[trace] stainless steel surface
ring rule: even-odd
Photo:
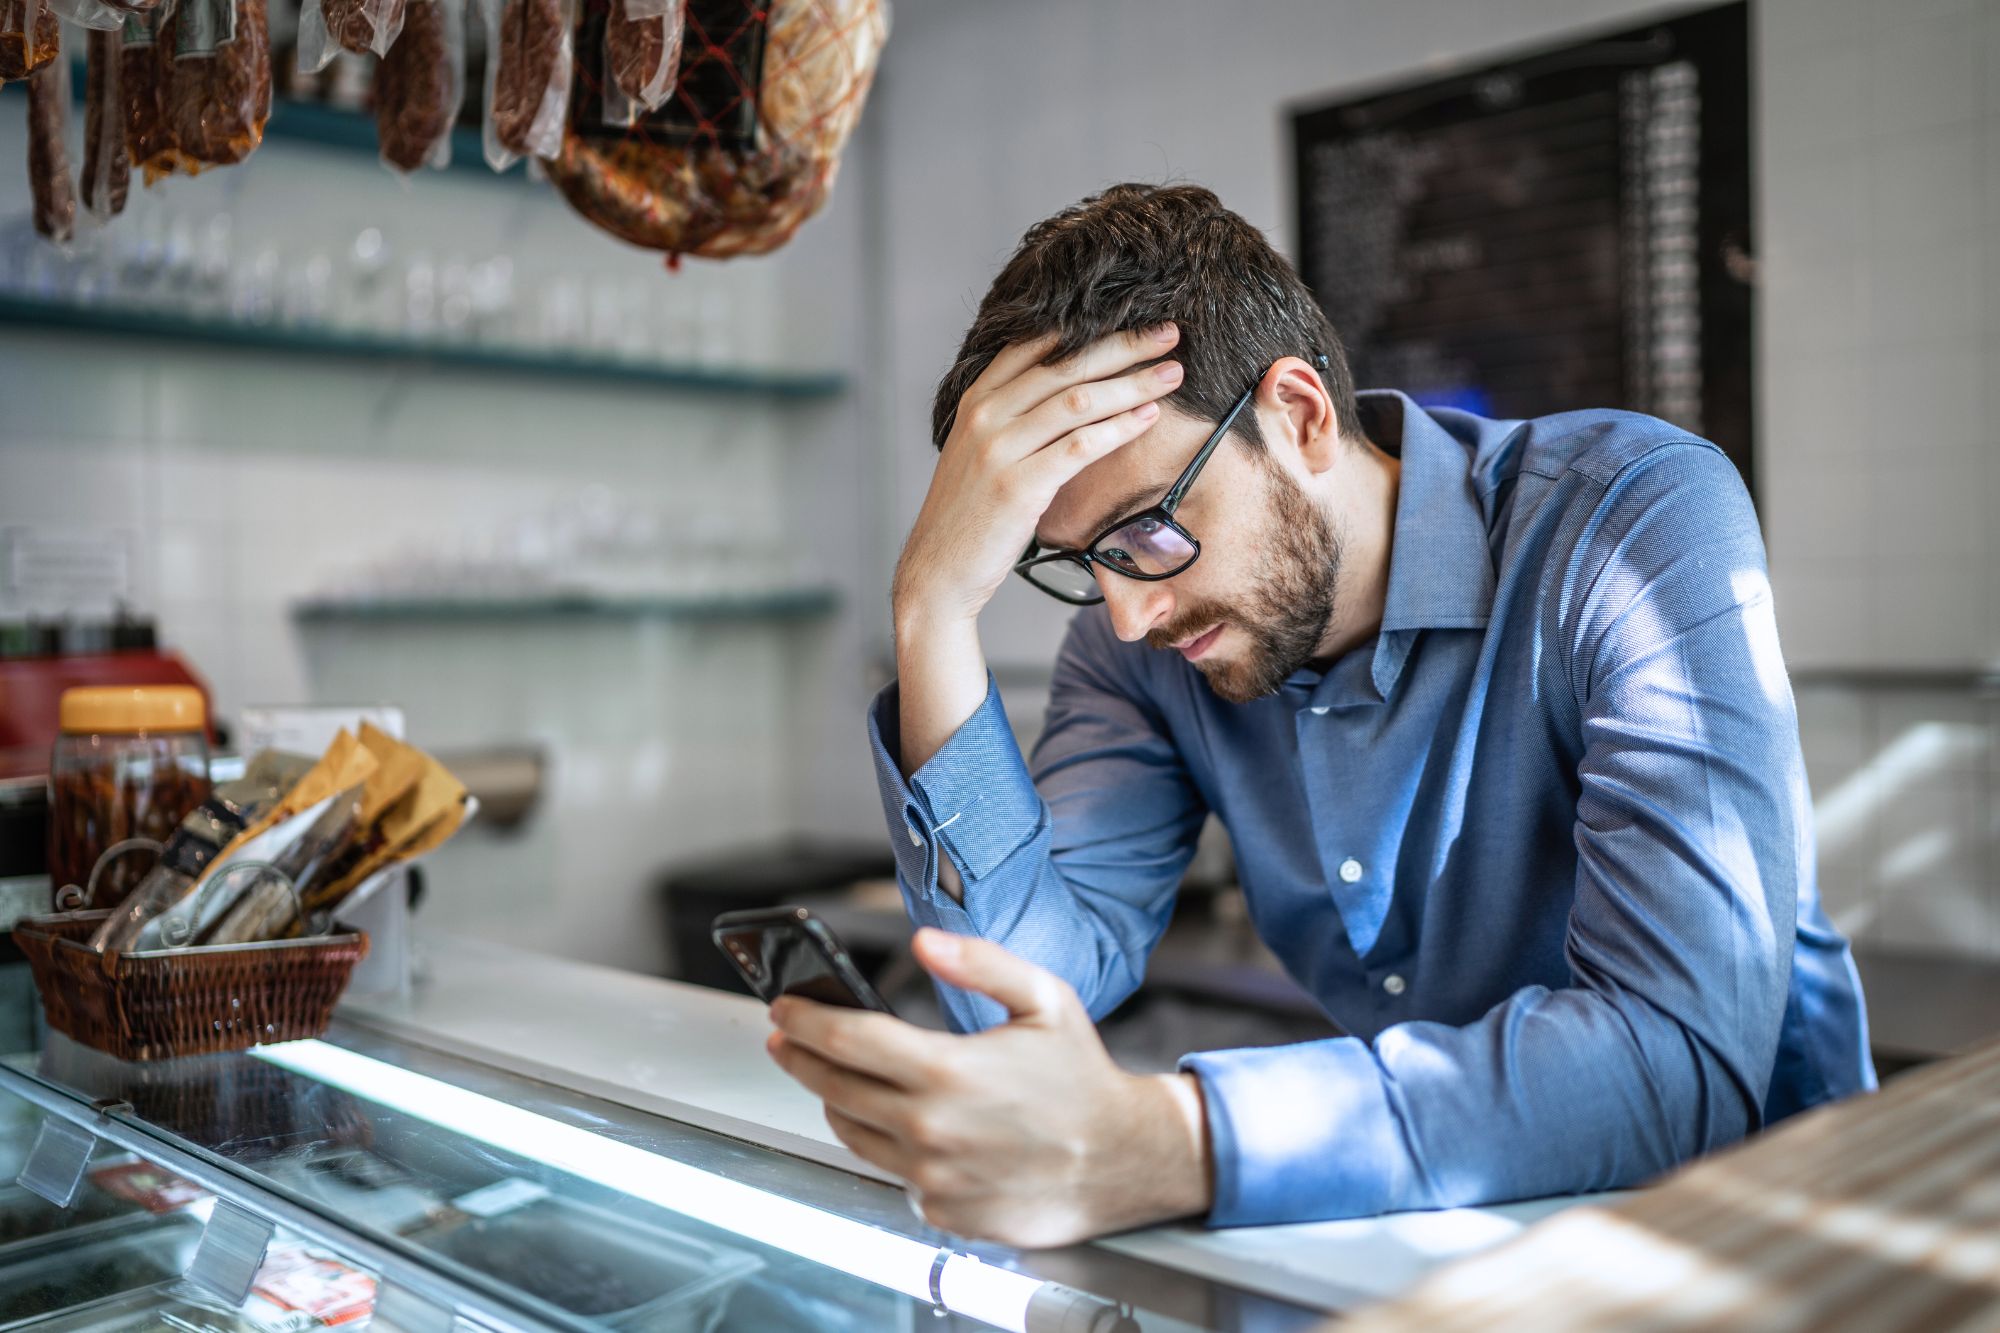
[[[1788,675],[1794,687],[1829,687],[1894,691],[1964,692],[1985,695],[2000,694],[2000,671],[1973,667],[1957,668],[1871,668],[1806,667],[1789,669]]]
[[[0,1187],[0,1263],[19,1262],[22,1258],[86,1243],[110,1234],[118,1234],[144,1224],[151,1215],[135,1204],[88,1187],[72,1205],[63,1209],[18,1184]]]
[[[541,799],[548,759],[542,746],[524,745],[497,745],[473,750],[439,751],[436,757],[479,800],[478,822],[509,829],[525,821]]]
[[[185,1271],[203,1232],[202,1224],[193,1216],[174,1214],[161,1217],[144,1214],[123,1220],[116,1231],[68,1235],[61,1247],[18,1256],[0,1266],[0,1328],[8,1328],[64,1310],[174,1279]]]
[[[746,1251],[695,1239],[562,1198],[544,1197],[493,1218],[463,1217],[441,1223],[413,1237],[467,1266],[505,1276],[561,1308],[637,1333],[707,1333],[720,1318],[729,1288],[765,1266],[761,1260]]]
[[[173,1288],[178,1284],[163,1284],[139,1290],[112,1300],[94,1303],[68,1314],[33,1324],[34,1333],[243,1333],[271,1333],[254,1322],[205,1302],[200,1302]]]
[[[1233,1234],[1172,1227],[1051,1252],[973,1245],[925,1226],[899,1188],[779,1150],[769,1122],[824,1130],[819,1108],[763,1056],[764,1009],[747,999],[500,950],[470,950],[463,969],[432,967],[431,1002],[397,1011],[395,1026],[338,1017],[327,1041],[145,1065],[114,1060],[42,1031],[0,1063],[0,1086],[300,1235],[424,1303],[461,1310],[499,1328],[602,1329],[607,1324],[544,1300],[519,1264],[495,1263],[477,1247],[454,1254],[437,1216],[478,1212],[465,1197],[501,1185],[606,1213],[650,1252],[665,1250],[648,1229],[755,1257],[764,1267],[735,1281],[722,1301],[721,1326],[767,1333],[912,1327],[930,1313],[921,1278],[934,1253],[966,1273],[974,1255],[1018,1298],[1057,1282],[1111,1305],[1129,1304],[1140,1329],[1282,1330],[1357,1302],[1355,1274],[1379,1275],[1371,1298],[1394,1293],[1426,1267],[1519,1227],[1500,1211],[1379,1219]]]
[[[384,1246],[365,1235],[349,1231],[340,1221],[278,1195],[218,1161],[174,1146],[156,1132],[124,1120],[48,1086],[18,1069],[0,1062],[0,1089],[77,1123],[106,1140],[134,1152],[215,1194],[233,1197],[303,1237],[353,1257],[360,1264],[456,1310],[475,1316],[501,1333],[538,1333],[547,1323],[523,1319],[506,1296],[463,1285],[410,1255]],[[106,1322],[64,1323],[55,1327],[90,1331],[166,1327],[160,1323],[144,1323],[142,1307],[105,1313]],[[587,1325],[564,1323],[556,1326],[584,1329]]]

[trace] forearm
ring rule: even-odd
[[[899,576],[894,612],[895,647],[899,682],[900,768],[906,778],[916,773],[977,710],[987,693],[987,671],[975,618],[942,610],[920,592],[905,592]]]
[[[1097,1016],[1129,995],[1172,909],[1174,893],[1205,814],[1170,741],[1110,659],[1119,646],[1101,615],[1078,618],[1058,657],[1049,713],[1038,752],[1047,766],[1046,792],[1027,764],[989,674],[977,677],[978,700],[951,708],[955,727],[944,739],[909,740],[903,726],[923,727],[923,709],[904,698],[914,679],[901,679],[884,688],[867,710],[868,739],[898,875],[913,922],[999,942],[1068,981]],[[1004,1017],[973,995],[945,995],[947,1010],[961,1029],[984,1028]],[[915,675],[948,638],[911,632],[905,668]]]
[[[906,779],[920,769],[975,712],[986,696],[987,670],[975,620],[938,614],[912,596],[907,602],[899,595],[895,616],[895,643],[899,678],[900,766]],[[948,858],[939,860],[938,885],[956,902],[964,899],[963,881]]]

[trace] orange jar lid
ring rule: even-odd
[[[205,706],[201,691],[191,686],[179,685],[73,687],[62,692],[59,708],[60,729],[66,734],[172,732],[196,732],[205,729]]]

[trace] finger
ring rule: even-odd
[[[1155,402],[1180,388],[1184,370],[1178,361],[1167,361],[1112,378],[1067,386],[1021,417],[1005,434],[1022,442],[1022,454],[1060,438],[1076,428],[1102,421],[1143,404]]]
[[[1058,343],[1060,335],[1052,331],[1005,346],[967,388],[966,396],[989,395],[1040,363]]]
[[[790,995],[772,1004],[770,1013],[773,1023],[786,1038],[834,1064],[863,1073],[892,1085],[909,1088],[920,1086],[931,1063],[939,1056],[938,1043],[948,1039],[915,1027],[891,1015],[822,1004]]]
[[[996,943],[975,937],[955,935],[928,926],[917,933],[912,946],[918,961],[937,979],[951,985],[990,996],[1004,1006],[1012,1018],[1019,1020],[1054,1019],[1066,1006],[1077,1002],[1072,989],[1054,974],[1020,958]]]
[[[888,1085],[833,1064],[810,1051],[781,1037],[769,1046],[773,1058],[785,1072],[828,1105],[855,1119],[884,1130],[891,1130],[906,1114],[907,1095]]]
[[[825,1112],[826,1121],[838,1140],[864,1160],[907,1181],[915,1159],[900,1141],[878,1129],[829,1106]]]
[[[1166,355],[1179,342],[1179,326],[1170,323],[1149,328],[1126,330],[1099,338],[1064,360],[1023,369],[985,396],[992,408],[1006,416],[1021,416],[1068,387],[1116,376],[1141,363]]]
[[[1089,465],[1142,435],[1157,422],[1161,408],[1150,401],[1107,420],[1080,427],[1015,464],[1027,485],[1036,495],[1052,499],[1060,488]]]

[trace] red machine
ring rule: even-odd
[[[58,702],[63,691],[74,686],[179,684],[201,689],[209,720],[209,741],[215,744],[213,707],[206,682],[174,652],[157,648],[150,624],[123,621],[110,632],[91,635],[46,633],[30,646],[44,651],[22,656],[0,655],[0,781],[45,774],[58,730]],[[66,651],[71,646],[86,646],[86,651]]]

